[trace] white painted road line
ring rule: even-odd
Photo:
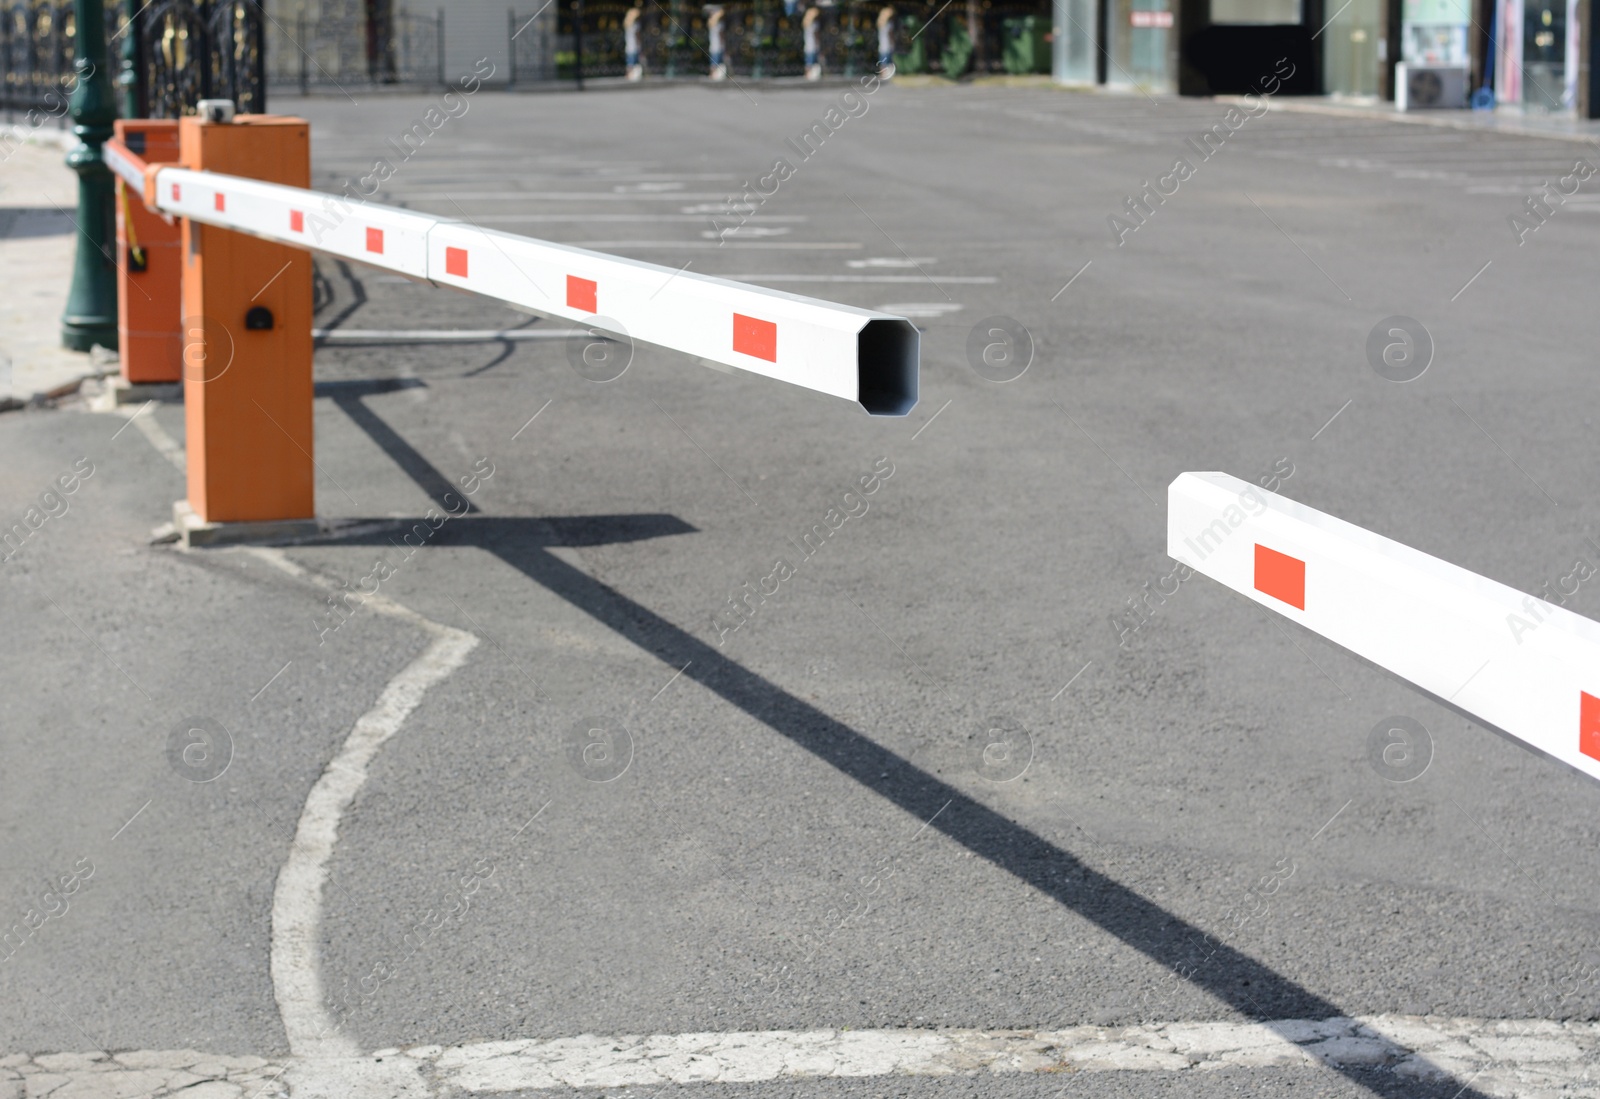
[[[505,183],[521,185],[531,180],[539,180],[555,186],[568,185],[694,181],[719,183],[733,188],[738,180],[725,174],[673,174],[653,173],[629,175],[598,171],[580,175],[542,171],[543,161],[536,157],[509,160],[505,162],[514,165],[527,164],[526,168],[517,167],[502,173],[486,171],[473,173],[474,182],[482,184]],[[397,177],[395,187],[379,193],[386,197],[398,197],[435,194],[450,194],[457,198],[465,196],[455,190],[460,186],[461,177],[453,175],[417,175],[408,171],[402,183]],[[534,192],[509,190],[496,194]],[[330,174],[329,179],[339,178]]]
[[[963,309],[961,304],[950,302],[916,302],[914,303],[896,303],[893,308],[896,315],[912,319],[938,318]]]
[[[363,1057],[325,1009],[318,948],[322,895],[339,819],[365,781],[367,765],[420,702],[425,691],[462,664],[478,641],[472,634],[434,622],[375,592],[362,605],[417,627],[434,636],[426,650],[388,683],[374,707],[361,717],[308,796],[285,866],[280,871],[274,892],[268,965],[281,1020],[295,1060],[274,1066],[258,1058],[200,1055],[191,1051],[118,1054],[114,1062],[104,1053],[0,1056],[0,1096],[15,1095],[21,1082],[28,1096],[51,1094],[63,1099],[150,1099],[193,1088],[196,1099],[273,1099],[293,1093],[299,1099],[426,1099],[428,1092],[415,1062],[398,1060],[386,1066]],[[300,566],[278,548],[239,547],[291,576],[333,593],[341,589],[333,579]],[[157,450],[183,470],[185,452],[151,417],[126,413]]]
[[[931,1077],[1049,1073],[1168,1073],[1252,1068],[1301,1069],[1368,1067],[1420,1082],[1454,1078],[1482,1094],[1505,1097],[1557,1094],[1567,1097],[1600,1097],[1600,1024],[1434,1017],[1375,1016],[1263,1023],[1201,1022],[1029,1031],[928,1030],[788,1031],[542,1039],[380,1050],[364,1056],[314,1061],[209,1055],[187,1050],[0,1057],[0,1091],[10,1079],[24,1084],[28,1096],[50,1092],[79,1099],[144,1099],[214,1080],[195,1095],[263,1098],[338,1094],[338,1087],[374,1094],[380,1079],[405,1082],[389,1094],[499,1094],[520,1090],[645,1087],[675,1084],[906,1076]]]
[[[1516,1095],[1537,1075],[1541,1084],[1566,1085],[1590,1079],[1600,1047],[1600,1024],[1535,1023],[1532,1030],[1505,1031],[1505,1025],[1464,1020],[1376,1017],[1258,1024],[1190,1023],[1127,1027],[1082,1027],[1059,1031],[789,1031],[484,1043],[436,1052],[425,1047],[404,1053],[431,1063],[440,1080],[467,1091],[489,1093],[528,1089],[647,1086],[707,1082],[729,1083],[801,1078],[952,1075],[986,1073],[1164,1071],[1242,1067],[1390,1066],[1397,1074],[1419,1079],[1475,1078],[1474,1087],[1493,1095]]]
[[[916,268],[937,263],[937,259],[932,257],[871,257],[846,261],[847,265],[853,268]]]
[[[746,274],[713,276],[730,280],[760,283],[781,282],[825,282],[879,284],[924,283],[928,281],[924,275],[902,276],[806,274],[777,273],[773,274]],[[997,278],[990,276],[973,276],[963,277],[941,276],[940,284],[968,284],[989,285],[997,282]]]
[[[186,457],[184,449],[153,417],[153,401],[148,401],[136,408],[132,406],[116,406],[109,410],[111,414],[127,417],[128,423],[118,430],[118,434],[130,424],[136,428],[156,450],[181,472],[186,473]]]
[[[430,198],[434,194],[453,201],[653,201],[726,201],[727,195],[710,193],[660,192],[653,193],[635,192],[542,192],[520,191],[486,192],[449,192],[441,190],[427,193]],[[400,192],[398,197],[415,199],[423,196],[423,191]],[[385,198],[395,198],[394,193]]]
[[[590,330],[569,328],[552,329],[548,328],[513,329],[447,330],[434,329],[412,330],[357,329],[312,329],[313,339],[326,343],[384,342],[443,343],[549,340],[566,339],[576,336],[590,337]]]
[[[548,223],[652,222],[707,224],[707,218],[702,214],[627,213],[527,214],[526,213],[473,216],[472,221],[481,224]],[[807,215],[753,215],[741,215],[741,223],[802,223],[809,220]],[[712,208],[717,212],[721,212],[720,208]]]
[[[572,247],[591,249],[720,249],[732,251],[755,250],[828,251],[857,250],[864,246],[859,242],[845,242],[719,241],[619,240],[598,240],[594,241],[563,241],[558,243]]]
[[[323,890],[342,815],[366,781],[368,765],[421,701],[426,691],[461,666],[478,641],[472,634],[433,622],[376,593],[361,605],[425,630],[433,639],[425,650],[388,683],[373,707],[358,719],[337,755],[328,764],[307,797],[287,859],[278,876],[272,904],[270,970],[274,991],[291,1052],[299,1058],[354,1058],[359,1053],[353,1041],[342,1033],[325,1006],[319,954]],[[286,572],[330,590],[339,590],[334,582],[296,564],[280,550],[253,547],[248,551]]]

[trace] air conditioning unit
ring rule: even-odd
[[[1424,109],[1464,109],[1468,107],[1471,88],[1470,71],[1467,67],[1449,66],[1416,66],[1400,61],[1395,67],[1396,105],[1400,111]]]

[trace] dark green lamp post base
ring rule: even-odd
[[[74,271],[66,309],[62,318],[62,344],[68,349],[87,352],[95,346],[118,347],[118,331],[114,223],[114,179],[100,156],[101,136],[91,144],[80,144],[69,153],[66,164],[79,174],[78,231]]]
[[[117,347],[117,307],[114,222],[114,189],[112,176],[102,157],[102,146],[112,135],[115,108],[110,80],[101,0],[76,0],[76,57],[70,107],[79,143],[67,154],[66,165],[78,174],[77,247],[74,272],[62,324],[63,346],[85,352],[96,346]]]

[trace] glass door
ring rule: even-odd
[[[1522,101],[1525,109],[1535,112],[1555,111],[1570,106],[1566,101],[1567,0],[1525,0],[1523,11],[1523,60]]]
[[[1054,66],[1055,78],[1059,83],[1089,85],[1097,83],[1096,64],[1097,45],[1096,36],[1097,13],[1095,0],[1054,0]]]
[[[1169,0],[1111,0],[1108,31],[1110,64],[1107,79],[1108,84],[1136,87],[1149,91],[1169,92],[1176,88],[1174,41],[1175,16]]]
[[[1351,0],[1328,24],[1322,34],[1325,90],[1328,94],[1350,98],[1375,99],[1379,93],[1379,69],[1378,44],[1381,37],[1380,22],[1383,14],[1380,0]]]

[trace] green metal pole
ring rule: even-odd
[[[138,38],[135,21],[146,5],[139,0],[125,0],[127,19],[122,35],[119,51],[121,60],[118,80],[122,93],[121,117],[130,119],[140,117],[138,78]]]
[[[102,146],[111,135],[116,113],[105,38],[102,0],[76,0],[75,85],[69,102],[78,144],[67,154],[66,163],[79,176],[77,253],[69,297],[62,319],[63,346],[84,352],[97,345],[114,348],[117,344],[117,298],[113,253],[114,241],[113,178],[102,157]]]
[[[753,30],[751,37],[753,59],[751,77],[758,80],[770,75],[768,40],[772,19],[770,12],[771,5],[769,0],[753,0],[749,17],[750,21],[749,25]]]
[[[666,75],[675,77],[685,75],[690,47],[689,31],[690,19],[688,6],[684,0],[670,0],[672,10],[670,48]]]

